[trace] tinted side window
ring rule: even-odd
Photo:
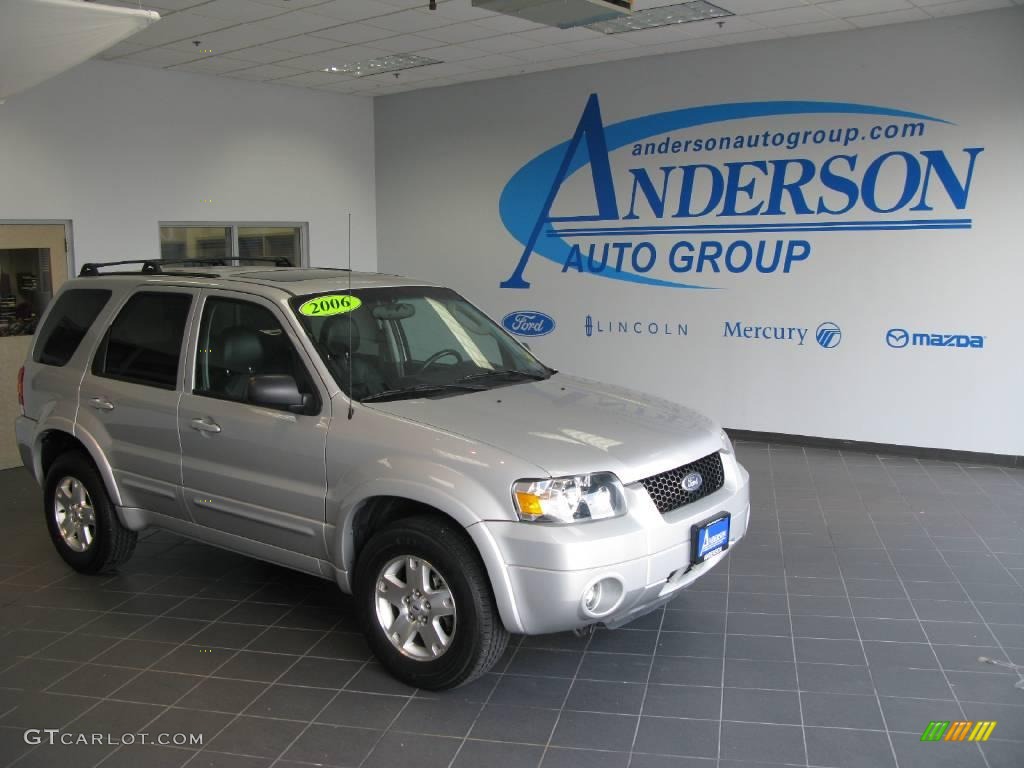
[[[301,393],[317,396],[314,387],[290,339],[273,313],[265,307],[251,302],[224,298],[210,298],[205,302],[198,340],[194,394],[242,402],[246,401],[249,378],[255,374],[285,374],[293,376]]]
[[[140,292],[131,297],[121,310],[107,332],[93,363],[93,371],[95,375],[169,389],[176,387],[180,353],[192,297],[184,293]]]
[[[49,365],[63,366],[71,359],[92,324],[111,296],[110,290],[92,289],[72,289],[61,294],[40,331],[33,359],[37,362]]]

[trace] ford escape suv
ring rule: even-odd
[[[331,580],[352,595],[371,647],[395,677],[430,690],[454,687],[481,675],[501,656],[511,633],[535,634],[623,624],[657,608],[717,564],[746,532],[749,516],[748,474],[737,461],[727,435],[710,420],[669,401],[555,372],[473,305],[450,289],[399,277],[324,269],[130,262],[87,266],[54,297],[18,379],[23,413],[15,426],[21,457],[44,489],[44,518],[55,547],[71,567],[86,574],[110,571],[132,554],[138,532],[151,526]]]

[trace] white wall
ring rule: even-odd
[[[515,310],[540,310],[556,319],[555,332],[529,341],[542,358],[558,368],[650,391],[693,405],[735,428],[1008,454],[1024,454],[1024,362],[1020,294],[1024,278],[1020,231],[1024,169],[1024,9],[654,57],[385,97],[375,101],[380,268],[450,283],[499,318]],[[613,222],[553,223],[543,229],[638,224],[675,225],[872,222],[926,218],[971,219],[971,229],[638,235],[565,239],[569,243],[650,240],[657,248],[656,267],[640,276],[700,286],[708,290],[652,286],[564,268],[568,247],[543,236],[524,273],[529,289],[499,288],[513,273],[565,150],[561,148],[529,184],[505,186],[526,163],[571,138],[590,94],[597,92],[610,145],[624,133],[623,121],[692,106],[784,100],[858,103],[933,116],[923,136],[841,145],[684,153],[634,158],[629,143],[609,156],[620,218]],[[688,218],[659,217],[645,202],[638,205],[639,220],[627,220],[633,168],[646,169],[660,192],[662,166],[675,166],[674,185],[684,164],[707,163],[726,173],[726,162],[805,158],[819,174],[828,156],[857,154],[856,180],[886,152],[905,152],[923,171],[927,150],[943,151],[961,183],[966,176],[970,148],[980,148],[966,205],[958,209],[934,171],[928,184],[932,210],[871,211],[859,194],[854,208],[843,215],[797,214],[786,197],[783,216],[724,217],[721,205],[706,217]],[[812,254],[787,273],[671,271],[667,251],[678,239],[717,240],[725,246],[743,238],[807,240]],[[757,132],[899,125],[914,119],[822,112],[813,106],[810,114],[736,119],[687,128],[680,121],[642,141],[660,141],[667,134],[682,140]],[[560,188],[552,215],[593,214],[596,209],[591,167],[586,165]],[[885,341],[888,329],[980,336],[984,348],[890,347]],[[877,180],[878,209],[896,203],[908,174],[903,154],[887,158]],[[805,344],[728,337],[725,323],[804,328]],[[644,322],[688,333],[586,333],[586,316],[594,323]],[[845,198],[816,177],[804,189],[813,206],[821,195],[835,209]],[[843,332],[838,347],[822,348],[813,338],[824,321],[835,321]],[[768,197],[768,178],[748,165],[740,180],[756,179],[755,200]],[[694,184],[697,196],[711,194],[708,183]]]
[[[159,257],[158,221],[309,221],[311,263],[320,267],[346,264],[347,212],[353,213],[353,263],[356,268],[376,269],[373,113],[370,99],[95,61],[74,69],[0,105],[0,219],[72,219],[76,262]]]

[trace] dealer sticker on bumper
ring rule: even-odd
[[[723,513],[712,520],[693,526],[692,533],[692,561],[695,565],[726,550],[729,546],[730,518],[730,513]]]

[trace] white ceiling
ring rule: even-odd
[[[474,8],[469,0],[438,0],[436,11],[429,11],[425,0],[110,0],[106,4],[159,10],[164,19],[103,53],[100,58],[164,69],[194,72],[363,95],[377,95],[649,55],[928,19],[1024,4],[1024,0],[711,0],[736,16],[612,35],[581,28],[561,30]],[[359,78],[321,71],[325,68],[382,56],[391,53],[413,53],[439,60],[441,64]],[[635,0],[634,10],[674,4],[680,0]]]

